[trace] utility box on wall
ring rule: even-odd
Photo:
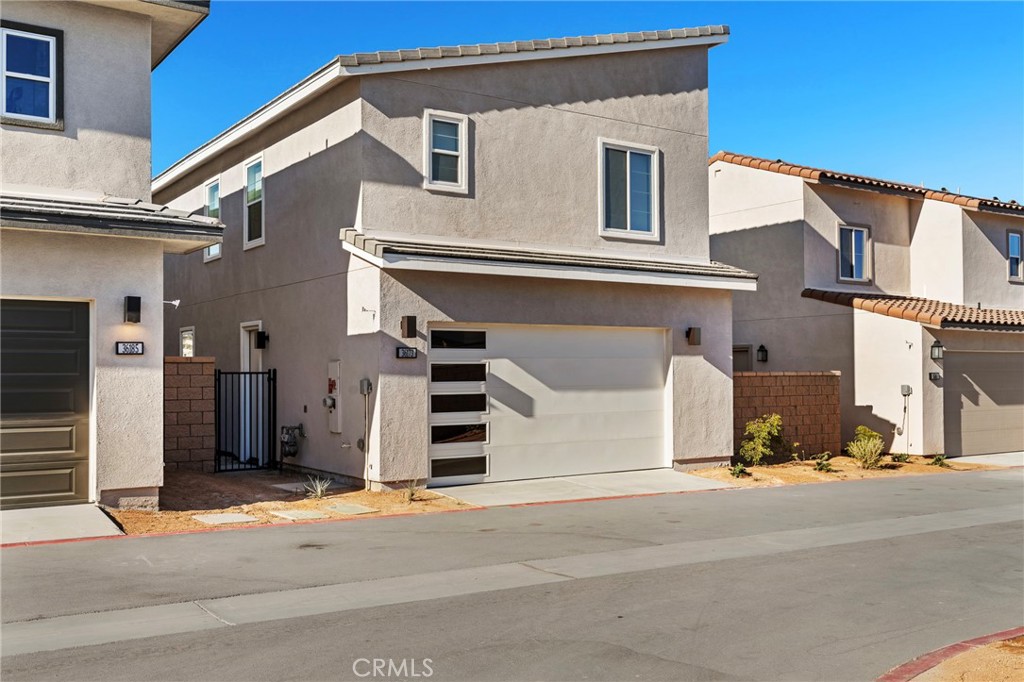
[[[330,433],[342,433],[341,384],[341,360],[331,360],[328,364],[327,396],[325,398],[324,403],[328,413],[328,425]]]

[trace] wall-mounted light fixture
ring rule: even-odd
[[[136,324],[141,322],[141,297],[137,296],[124,296],[124,322]]]
[[[944,356],[944,346],[939,340],[935,340],[930,349],[930,356],[932,360],[942,360]]]
[[[417,320],[416,316],[408,315],[401,317],[401,338],[415,338],[416,334]]]
[[[939,381],[941,378],[941,374],[938,372],[929,372],[929,379],[932,381]]]
[[[768,356],[768,352],[765,346],[763,344],[758,347],[756,354],[756,358],[758,362],[767,362]]]
[[[701,345],[701,328],[697,327],[690,327],[692,328],[687,328],[685,334],[689,345],[693,345],[697,346]]]
[[[255,332],[254,349],[263,350],[268,347],[269,339],[269,335],[266,331],[259,330]]]

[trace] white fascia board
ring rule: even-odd
[[[384,270],[394,270],[436,272],[588,281],[734,290],[739,291],[756,291],[757,284],[756,280],[709,276],[640,271],[630,271],[606,268],[503,262],[410,255],[386,254],[383,258],[374,256],[355,246],[345,242],[342,248],[363,260]]]
[[[703,46],[711,47],[728,42],[729,35],[707,36],[640,42],[527,51],[491,55],[448,57],[342,67],[337,58],[316,72],[175,163],[153,179],[152,192],[159,192],[201,164],[242,140],[342,79],[356,76],[534,60],[576,57],[682,47]]]

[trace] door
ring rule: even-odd
[[[984,454],[1024,451],[1024,352],[959,352],[947,350],[944,359],[944,393],[945,453],[950,456]]]
[[[265,427],[262,408],[264,395],[262,391],[263,383],[251,374],[242,378],[238,387],[239,413],[238,427],[239,431],[237,441],[239,445],[237,455],[239,462],[263,466],[266,462],[267,454],[259,441],[253,439],[252,434],[261,433]],[[262,372],[262,351],[256,347],[256,338],[263,325],[260,321],[243,323],[241,327],[241,359],[240,368],[243,373]]]
[[[666,330],[578,327],[495,325],[463,328],[434,328],[430,329],[429,446],[431,483],[440,485],[498,481],[657,468],[672,465],[665,446],[666,358]]]
[[[0,302],[0,504],[4,508],[34,507],[88,501],[89,467],[90,362],[89,347],[89,306],[83,302],[4,300]]]

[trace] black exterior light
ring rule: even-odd
[[[136,324],[141,322],[141,297],[137,296],[124,296],[124,322],[129,323]]]
[[[758,348],[756,352],[756,357],[758,362],[767,362],[768,356],[768,352],[765,346],[762,343]]]
[[[686,329],[685,335],[689,345],[693,345],[697,346],[701,345],[701,327],[692,327]]]
[[[269,334],[264,331],[260,330],[256,331],[254,343],[254,348],[259,350],[263,350],[268,347],[269,339]]]
[[[935,340],[930,349],[930,356],[932,360],[942,360],[944,355],[944,346],[939,340]]]

